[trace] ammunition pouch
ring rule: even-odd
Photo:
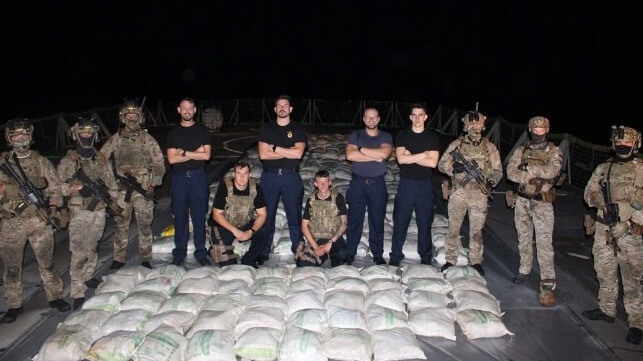
[[[216,226],[209,226],[210,230],[206,232],[208,240],[211,246],[208,251],[213,260],[221,266],[231,264],[237,264],[238,255],[234,253],[234,245],[226,246],[223,242]]]
[[[319,267],[325,259],[325,255],[320,257],[315,252],[309,242],[302,240],[298,245],[295,254],[295,259],[297,263],[300,261],[304,261],[312,263]],[[320,239],[317,241],[317,245],[321,246],[329,242],[329,239]]]
[[[513,208],[515,207],[516,199],[516,195],[514,191],[512,190],[508,190],[505,195],[506,200],[506,204],[508,208]]]
[[[58,224],[61,229],[66,229],[68,226],[70,221],[71,215],[71,211],[67,208],[57,208],[52,214],[52,218],[56,218],[58,220]]]
[[[445,179],[442,181],[441,188],[443,200],[448,201],[450,194],[451,190],[450,181],[451,180]]]
[[[595,233],[596,228],[596,224],[595,215],[593,214],[584,214],[583,219],[583,224],[586,236],[590,236]]]
[[[643,225],[633,224],[632,225],[630,231],[631,234],[636,235],[643,235]]]
[[[554,202],[556,198],[555,190],[556,189],[552,188],[547,192],[541,192],[531,196],[524,193],[519,190],[517,193],[518,196],[531,200],[543,201],[548,203],[552,203]]]
[[[542,199],[544,202],[553,203],[555,203],[554,202],[556,198],[556,193],[555,188],[552,187],[548,192],[541,192]]]
[[[234,253],[234,246],[230,245],[231,246],[225,246],[221,241],[219,244],[215,244],[210,247],[209,253],[213,260],[220,265],[223,264],[229,264],[229,263],[233,264],[237,263],[238,255]]]

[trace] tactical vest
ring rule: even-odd
[[[490,157],[488,147],[489,140],[483,137],[479,145],[474,145],[472,141],[465,136],[461,136],[459,139],[460,143],[459,147],[461,152],[465,159],[471,162],[475,161],[483,174],[485,176],[490,173],[491,169]],[[461,187],[461,182],[467,177],[466,173],[456,173],[453,177],[454,189]],[[467,183],[467,186],[476,188],[474,181]]]
[[[224,180],[227,190],[226,205],[223,214],[227,221],[236,227],[241,227],[247,224],[252,218],[255,212],[254,201],[257,194],[256,184],[254,180],[250,179],[248,184],[249,190],[249,195],[246,196],[233,194],[234,187],[232,179],[226,178]]]
[[[624,162],[613,162],[609,161],[605,165],[604,172],[601,178],[610,182],[611,202],[619,204],[619,216],[622,221],[630,219],[634,210],[630,205],[632,196],[637,192],[637,188],[643,188],[643,162],[635,157],[632,161]]]
[[[332,238],[339,228],[341,223],[339,214],[339,210],[336,204],[337,191],[333,190],[331,193],[331,197],[330,201],[326,200],[320,200],[313,196],[310,200],[310,220],[309,227],[315,239],[328,239]]]
[[[151,160],[148,154],[149,153],[147,148],[148,144],[147,139],[148,136],[144,129],[139,132],[125,135],[122,131],[118,133],[118,141],[115,150],[114,155],[116,162],[118,173],[129,173],[136,177],[138,182],[146,189],[149,184],[149,168],[151,164]]]
[[[95,157],[89,159],[81,157],[78,153],[73,150],[69,150],[67,154],[70,156],[75,165],[74,172],[82,167],[84,173],[94,182],[99,179],[103,179],[105,175],[105,170],[108,169],[108,162],[106,157],[100,152],[96,152]],[[72,206],[78,206],[84,209],[90,204],[92,197],[83,197],[77,192],[70,197],[69,204]],[[103,203],[101,200],[97,209],[102,209]]]
[[[532,148],[530,142],[524,145],[524,149],[521,160],[521,164],[524,163],[538,165],[547,165],[549,162],[551,157],[550,153],[554,149],[555,145],[551,142],[547,143],[546,147],[540,148]],[[556,181],[556,178],[551,179],[533,178],[528,184],[520,184],[520,191],[529,196],[535,196],[535,195],[549,192],[553,187]]]
[[[42,156],[36,150],[30,150],[30,154],[28,157],[19,159],[19,162],[26,175],[28,180],[47,197],[47,189],[48,183],[42,172],[42,168],[39,161]],[[14,214],[16,209],[23,201],[18,183],[9,176],[4,175],[5,183],[4,193],[1,199],[3,211]],[[0,156],[1,161],[5,162],[5,156],[9,154],[10,161],[12,166],[21,177],[21,174],[13,160],[11,152],[3,152]],[[33,216],[36,212],[36,207],[31,205],[23,211],[21,217],[28,217]]]

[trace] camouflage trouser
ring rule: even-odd
[[[124,202],[126,191],[119,191],[117,202],[119,206],[123,208],[121,216],[115,218],[117,225],[117,231],[116,238],[114,242],[114,260],[120,262],[125,262],[127,254],[127,249],[132,212],[132,210],[135,214],[137,224],[138,234],[140,261],[151,261],[152,251],[152,238],[151,225],[153,218],[154,203],[135,191],[132,195],[131,202]]]
[[[538,262],[540,269],[541,279],[555,279],[554,258],[554,252],[552,242],[552,237],[554,225],[554,215],[552,203],[536,200],[531,200],[518,196],[516,200],[514,221],[516,226],[518,241],[518,247],[520,255],[520,264],[519,273],[526,274],[530,274],[532,267],[534,230]]]
[[[619,266],[623,285],[623,301],[628,317],[629,326],[643,329],[643,290],[641,285],[643,274],[643,248],[641,235],[626,235],[620,238],[617,243],[620,250],[615,257],[611,245],[607,245],[607,237],[606,232],[607,228],[604,224],[597,222],[593,246],[594,266],[599,284],[598,301],[599,307],[604,313],[613,317],[616,315],[616,302],[619,290],[618,279],[618,272]]]
[[[482,232],[488,211],[487,202],[487,197],[477,189],[473,189],[457,188],[450,196],[448,204],[448,213],[449,223],[447,236],[445,240],[445,249],[446,261],[452,264],[456,264],[458,256],[459,247],[461,246],[459,238],[461,225],[467,212],[469,216],[469,260],[471,264],[481,264],[483,257],[483,245]]]
[[[54,249],[54,242],[53,229],[38,217],[21,218],[16,217],[9,219],[2,219],[2,227],[0,231],[0,257],[4,264],[4,272],[3,276],[5,297],[7,308],[16,308],[22,306],[23,296],[22,274],[23,266],[23,258],[26,242],[29,241],[38,263],[40,275],[44,285],[46,296],[49,302],[62,297],[63,285],[60,275],[55,268],[53,257]]]
[[[97,260],[97,245],[103,234],[105,225],[105,213],[103,210],[91,212],[92,211],[74,209],[72,215],[68,228],[69,233],[71,257],[70,273],[71,279],[71,297],[78,298],[84,297],[86,287],[85,282],[92,278],[96,268]]]

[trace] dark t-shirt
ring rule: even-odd
[[[339,213],[340,217],[342,215],[347,215],[347,208],[344,196],[341,194],[339,192],[336,198],[336,203]],[[310,198],[307,199],[302,219],[310,220]],[[328,197],[325,201],[331,201],[332,197]],[[319,199],[316,192],[315,195],[315,199],[319,200]]]
[[[425,151],[439,151],[439,137],[433,132],[427,128],[421,133],[415,133],[410,127],[397,133],[395,147],[403,147],[412,154],[416,154]],[[414,164],[399,164],[400,172],[401,177],[413,179],[431,179],[432,175],[432,168],[413,163]]]
[[[203,145],[211,145],[209,133],[206,127],[196,123],[191,126],[187,127],[182,126],[179,124],[175,126],[168,132],[167,139],[167,148],[180,148],[189,151],[194,151]],[[206,162],[201,160],[192,160],[192,159],[185,162],[173,164],[173,168],[179,170],[186,170],[200,168],[204,166]]]
[[[225,209],[227,194],[228,196],[228,191],[224,180],[222,179],[219,184],[215,197],[213,201],[213,208],[221,210]],[[257,194],[254,200],[254,205],[255,209],[266,207],[265,197],[261,188],[258,183],[256,186]],[[250,188],[248,185],[245,190],[241,191],[236,188],[233,180],[233,194],[243,196],[249,196],[250,192]]]
[[[352,133],[349,137],[348,143],[359,147],[372,148],[378,148],[383,144],[388,144],[393,145],[393,140],[390,133],[379,130],[377,135],[373,137],[368,134],[364,128],[363,130],[358,130]],[[387,170],[387,161],[379,162],[375,161],[355,162],[352,162],[351,171],[359,176],[366,177],[376,177],[384,175]]]
[[[294,146],[295,143],[302,142],[307,143],[307,138],[305,130],[302,126],[291,121],[288,125],[280,126],[276,121],[272,121],[263,125],[257,137],[258,141],[263,142],[281,147],[289,148]],[[281,158],[283,159],[267,160],[262,160],[263,168],[291,168],[298,167],[300,163],[300,159],[291,159]]]

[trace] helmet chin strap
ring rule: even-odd
[[[125,129],[129,132],[135,132],[141,129],[140,123],[137,119],[137,121],[126,121],[125,125]]]

